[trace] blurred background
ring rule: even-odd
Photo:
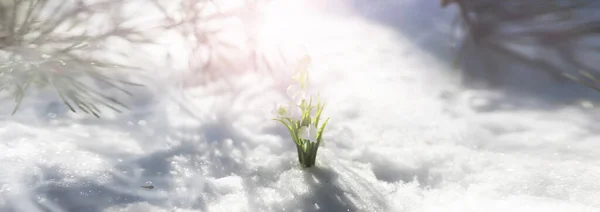
[[[473,0],[437,0],[423,1],[401,0],[347,0],[307,1],[297,10],[289,9],[300,3],[286,0],[172,1],[149,0],[106,1],[1,0],[0,44],[2,60],[1,78],[3,82],[3,92],[20,103],[29,87],[53,86],[70,109],[99,113],[99,109],[79,102],[96,102],[111,110],[123,110],[127,96],[103,96],[93,88],[75,82],[83,80],[93,81],[95,85],[124,91],[138,85],[131,73],[136,73],[138,78],[156,74],[141,74],[140,70],[169,68],[161,74],[186,73],[185,77],[178,75],[184,85],[199,85],[212,79],[231,76],[235,73],[250,71],[278,74],[297,57],[308,52],[299,37],[308,32],[298,23],[309,24],[316,12],[345,17],[358,16],[392,28],[418,46],[445,63],[453,73],[460,76],[463,85],[470,88],[503,90],[514,97],[522,97],[525,102],[535,99],[548,102],[539,104],[572,104],[589,98],[596,102],[598,86],[598,29],[600,17],[596,12],[599,2],[587,0],[568,1],[554,0],[503,1]],[[127,72],[128,80],[123,80],[123,74]]]
[[[598,78],[598,32],[597,27],[599,18],[596,12],[599,8],[599,3],[594,1],[530,1],[442,0],[440,1],[353,1],[354,8],[361,14],[368,18],[393,27],[431,54],[450,65],[461,77],[462,84],[468,88],[489,88],[506,92],[512,97],[522,97],[523,104],[534,99],[545,101],[541,105],[559,105],[575,103],[584,99],[592,99],[597,102]]]

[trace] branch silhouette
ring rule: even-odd
[[[482,0],[441,0],[441,7],[456,5],[460,10],[460,18],[462,27],[466,32],[467,40],[471,40],[475,44],[475,48],[484,48],[493,54],[483,56],[485,61],[494,61],[495,57],[500,55],[533,68],[547,72],[558,80],[569,79],[600,92],[600,83],[599,79],[600,67],[595,61],[585,60],[581,55],[600,55],[600,44],[597,40],[600,34],[600,16],[596,15],[600,10],[600,2],[591,0],[555,1],[534,0],[522,1],[514,0],[504,1]],[[557,55],[558,57],[544,57],[524,52],[521,47],[531,48],[538,52],[543,52]]]

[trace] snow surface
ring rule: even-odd
[[[50,90],[27,100],[18,114],[11,117],[12,102],[2,101],[0,129],[0,211],[244,211],[582,211],[600,211],[600,138],[596,124],[600,113],[574,104],[543,107],[539,104],[520,104],[523,98],[513,98],[504,92],[467,90],[458,85],[448,66],[394,29],[359,17],[337,16],[315,16],[313,22],[292,33],[310,32],[297,37],[307,43],[307,50],[314,59],[312,86],[328,101],[324,115],[332,118],[325,133],[325,143],[318,154],[316,168],[304,169],[298,166],[295,148],[284,127],[272,120],[269,113],[275,102],[285,101],[284,90],[288,79],[250,72],[233,76],[230,81],[215,81],[203,87],[179,88],[176,78],[159,76],[150,89],[137,91],[133,111],[123,114],[109,114],[101,120],[79,114],[68,113]],[[151,183],[154,189],[141,188]]]

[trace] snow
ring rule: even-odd
[[[325,142],[318,154],[316,167],[307,169],[299,167],[295,148],[284,127],[270,118],[270,111],[274,104],[285,100],[286,75],[270,77],[260,73],[248,72],[230,77],[231,81],[217,80],[203,87],[180,88],[172,76],[158,75],[149,90],[137,90],[132,111],[121,114],[109,114],[102,119],[69,113],[51,91],[35,94],[24,102],[19,113],[11,118],[12,102],[2,101],[0,128],[0,211],[7,211],[293,211],[600,211],[600,139],[595,124],[600,116],[598,111],[573,104],[544,107],[543,100],[531,99],[532,104],[524,104],[523,96],[513,97],[511,92],[466,89],[457,84],[457,78],[446,64],[394,29],[359,16],[320,15],[317,24],[305,24],[297,31],[289,30],[305,43],[314,60],[311,85],[327,102],[323,115],[332,118],[325,133]],[[141,188],[152,184],[153,189]]]

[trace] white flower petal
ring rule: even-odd
[[[312,123],[309,127],[309,134],[315,139],[316,139],[317,133],[317,129],[315,125],[313,124]]]
[[[307,127],[308,126],[304,126],[299,129],[299,137],[302,139],[308,140],[310,142],[316,142],[316,137],[317,131],[316,127],[312,124]]]
[[[310,138],[307,128],[308,127],[301,127],[299,130],[298,134],[299,138],[307,140],[311,139]]]

